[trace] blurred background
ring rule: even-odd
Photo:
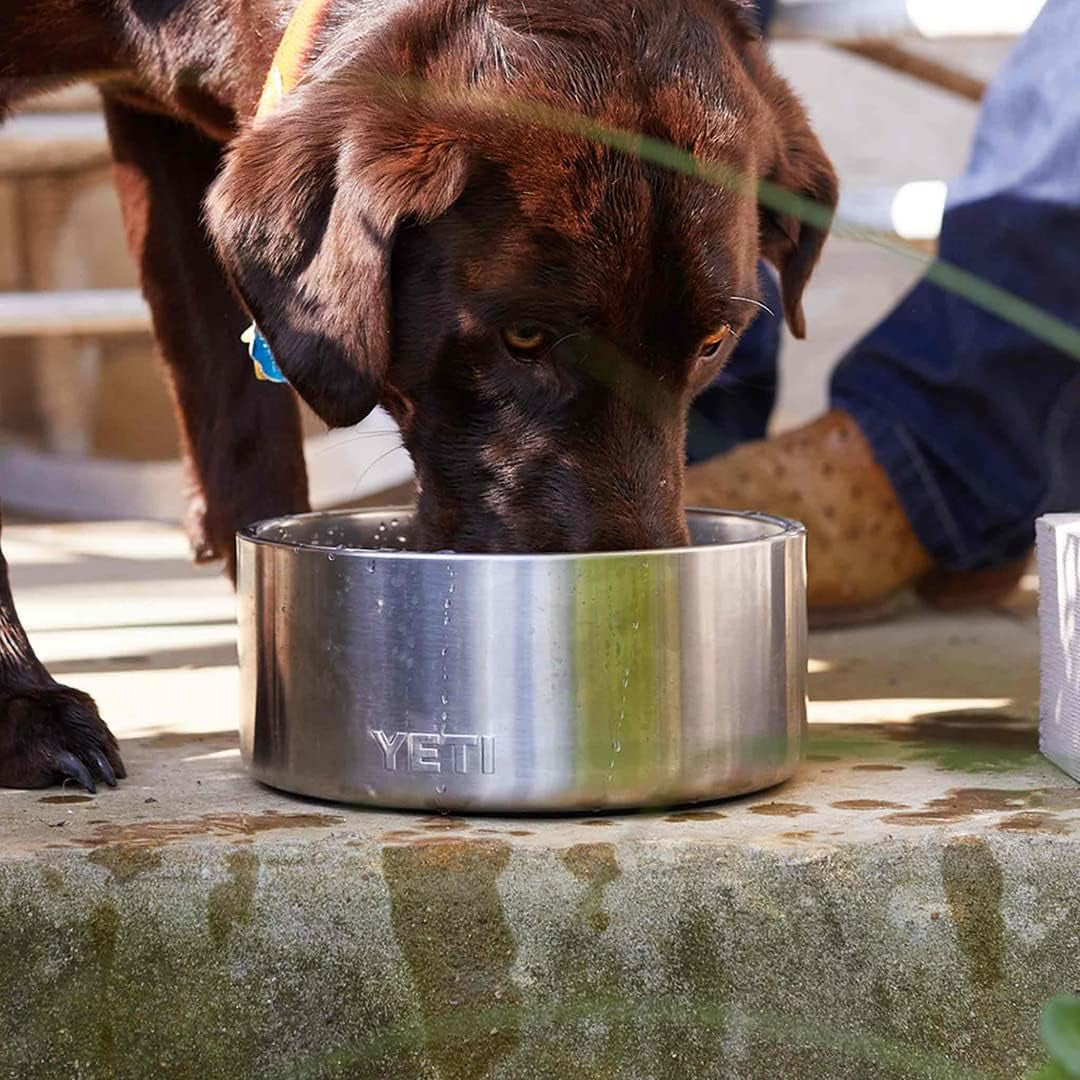
[[[156,361],[111,185],[104,128],[93,89],[77,87],[38,101],[0,130],[0,497],[9,509],[61,517],[128,517],[175,521],[183,515],[183,486],[170,400]],[[777,64],[809,106],[812,120],[842,179],[841,217],[903,239],[919,252],[933,251],[947,179],[962,171],[974,129],[979,97],[1015,38],[1038,13],[1040,0],[983,0],[806,0],[778,4],[772,48]],[[828,371],[846,348],[894,303],[919,274],[919,264],[852,239],[833,238],[807,296],[808,341],[786,343],[777,427],[787,427],[817,415],[825,408]],[[316,506],[355,501],[406,485],[412,473],[407,454],[396,447],[388,418],[376,414],[362,427],[390,432],[383,438],[354,439],[352,431],[328,434],[308,415],[308,459]]]

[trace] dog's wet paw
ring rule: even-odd
[[[72,780],[93,794],[99,780],[111,786],[126,775],[115,738],[101,719],[93,699],[83,692],[54,683],[14,690],[0,689],[0,787],[39,788]]]

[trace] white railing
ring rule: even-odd
[[[781,0],[771,32],[777,37],[843,40],[871,37],[972,38],[1019,36],[1027,30],[1044,5],[1045,0]]]

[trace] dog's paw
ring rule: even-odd
[[[16,689],[0,689],[0,787],[39,788],[72,780],[93,794],[98,779],[111,786],[126,775],[115,738],[101,719],[92,697],[80,691],[54,683]]]

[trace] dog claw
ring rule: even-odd
[[[92,794],[96,794],[96,786],[86,765],[73,754],[63,751],[56,755],[55,766],[56,770],[62,778],[74,780]]]
[[[97,768],[97,771],[100,776],[109,787],[116,787],[117,779],[113,769],[105,755],[95,751],[91,755]]]

